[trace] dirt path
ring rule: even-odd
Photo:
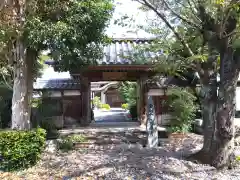
[[[161,146],[155,149],[150,149],[142,147],[141,140],[145,139],[144,134],[134,131],[127,131],[126,133],[120,132],[111,133],[89,132],[85,134],[90,137],[95,137],[95,139],[102,139],[104,135],[107,143],[95,144],[88,148],[82,148],[66,153],[60,152],[58,151],[51,153],[47,151],[43,154],[42,159],[36,166],[24,171],[16,173],[14,178],[6,175],[5,179],[9,180],[13,179],[36,180],[55,180],[82,179],[84,180],[91,179],[128,180],[144,180],[148,179],[155,180],[183,180],[187,179],[191,180],[230,179],[240,179],[240,169],[236,169],[229,171],[225,171],[217,172],[214,168],[205,165],[201,165],[188,161],[184,160],[184,156],[201,149],[202,137],[194,134],[189,134],[188,137],[181,141],[175,139],[170,142],[161,143]],[[3,173],[0,179],[4,179]],[[118,140],[118,144],[114,142]]]

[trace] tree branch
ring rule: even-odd
[[[191,26],[192,26],[200,30],[201,28],[202,27],[198,25],[193,22],[190,21],[185,18],[173,10],[168,4],[165,0],[162,0],[165,5],[170,11],[172,14],[184,22],[190,25]]]
[[[145,6],[152,10],[156,13],[158,17],[162,19],[169,29],[173,32],[176,37],[181,43],[183,46],[187,51],[189,56],[194,56],[194,54],[192,50],[191,49],[188,44],[181,36],[176,30],[165,17],[164,14],[163,14],[156,9],[151,3],[146,0],[135,0],[138,2],[144,6]],[[196,76],[199,80],[200,78],[201,77],[203,72],[201,68],[201,64],[200,62],[196,62],[195,66],[195,70],[197,71],[195,75],[196,75]]]
[[[187,43],[170,23],[165,17],[164,14],[163,14],[160,12],[154,7],[146,0],[135,0],[137,1],[143,5],[148,7],[150,9],[154,11],[158,16],[159,17],[162,19],[169,29],[173,32],[176,37],[181,43],[188,52],[189,56],[194,56],[194,54]]]

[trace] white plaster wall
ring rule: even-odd
[[[76,90],[65,90],[64,92],[64,96],[74,96],[81,95],[80,91]],[[48,97],[61,97],[61,92],[59,91],[49,91]],[[40,94],[39,97],[41,97]]]
[[[236,90],[236,110],[239,111],[240,111],[240,87],[237,87]]]
[[[164,90],[160,89],[150,89],[147,94],[150,96],[159,96],[164,95]]]
[[[81,94],[80,91],[76,90],[65,90],[64,92],[64,96],[71,96],[80,95]]]
[[[61,97],[61,92],[59,91],[49,91],[49,92],[48,96],[53,97]]]

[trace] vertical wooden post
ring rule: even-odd
[[[146,104],[147,100],[147,96],[146,81],[147,78],[145,77],[141,77],[140,80],[140,90],[139,90],[140,92],[139,97],[140,95],[139,99],[140,103],[140,115],[139,113],[141,125],[146,125],[147,119],[146,115],[146,111],[147,107],[146,108],[147,102]]]
[[[141,90],[140,92],[141,88],[140,80],[137,80],[137,117],[139,122],[141,122],[141,98],[140,100],[141,96]]]
[[[65,118],[65,111],[64,113],[65,110],[63,101],[64,97],[64,92],[65,91],[61,90],[61,108],[62,114],[63,124],[64,126]]]
[[[91,89],[90,83],[87,77],[81,77],[81,96],[82,112],[82,118],[80,123],[83,125],[89,125],[91,122],[91,91],[90,87]]]

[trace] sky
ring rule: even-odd
[[[134,18],[135,25],[146,25],[146,19],[154,15],[139,10],[140,4],[131,0],[115,0],[114,5],[115,3],[115,10],[109,26],[106,30],[106,34],[111,37],[114,38],[147,38],[152,37],[151,35],[147,33],[142,30],[139,30],[138,28],[134,28],[130,29],[126,27],[119,26],[114,24],[114,20],[116,19],[120,19],[122,15],[126,15]],[[69,72],[63,72],[59,73],[54,71],[55,70],[51,67],[47,67],[49,68],[44,68],[43,73],[41,78],[38,78],[38,80],[45,80],[63,78],[69,79],[71,77],[70,76]],[[130,31],[135,31],[137,30],[137,33],[129,32]],[[47,50],[46,53],[48,53]]]
[[[150,17],[154,15],[140,10],[139,11],[140,4],[131,0],[115,0],[114,5],[115,3],[115,11],[114,11],[112,19],[109,26],[106,30],[107,35],[114,38],[124,38],[122,37],[129,38],[144,38],[151,37],[151,35],[147,33],[142,30],[138,30],[138,32],[136,33],[132,33],[128,31],[136,31],[137,29],[138,28],[133,28],[131,29],[124,27],[116,25],[114,25],[114,21],[115,19],[119,19],[122,17],[120,16],[126,15],[130,17],[133,17],[135,22],[135,25],[146,25],[146,21],[147,17]]]

